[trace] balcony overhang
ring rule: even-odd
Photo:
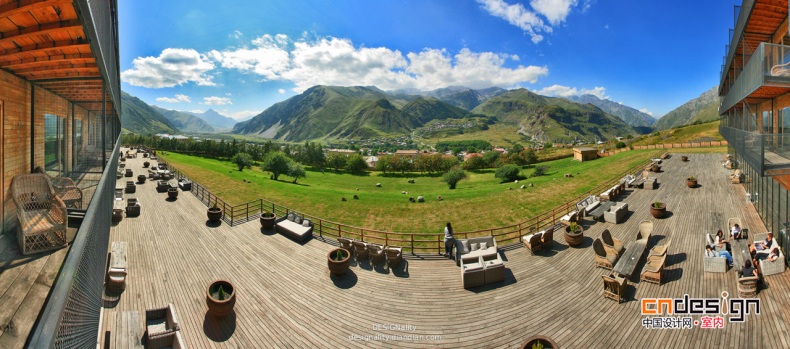
[[[756,171],[762,176],[781,176],[790,175],[790,135],[778,134],[762,134],[755,132],[751,132],[730,127],[720,126],[720,132],[724,138],[728,141],[729,145],[735,149],[737,154]]]
[[[790,57],[790,46],[761,43],[755,51],[738,77],[722,100],[719,110],[720,115],[745,102],[750,104],[774,98],[790,92],[790,61],[786,62],[786,57]]]
[[[114,11],[91,11],[93,7],[115,8],[112,0],[97,1],[77,0],[22,0],[14,1],[0,0],[0,68],[54,93],[89,110],[95,110],[97,100],[101,111],[101,102],[107,86],[108,113],[114,111],[119,114],[120,88],[117,65],[117,24]],[[99,13],[104,15],[100,18],[92,18]]]
[[[788,16],[788,0],[744,0],[737,18],[732,39],[730,43],[723,69],[720,77],[723,82],[733,69],[744,67],[743,57],[752,54],[758,43],[771,41],[772,36]],[[723,93],[720,86],[719,94]]]

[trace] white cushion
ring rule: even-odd
[[[480,245],[480,249],[484,249],[488,248],[487,243],[488,242],[481,242]]]
[[[471,246],[470,247],[471,251],[475,251],[479,249],[479,243],[473,243],[469,245]]]
[[[531,235],[527,235],[523,237],[523,239],[524,241],[529,242],[533,236],[533,234],[529,234]]]
[[[302,218],[299,216],[295,216],[293,220],[294,223],[301,224],[302,222]]]
[[[568,214],[560,218],[561,221],[569,221],[570,219],[570,214]]]
[[[292,221],[294,221],[294,217],[295,215],[293,213],[289,213],[287,216],[287,220],[294,222]]]
[[[305,227],[310,227],[311,223],[312,222],[308,219],[304,219],[303,223],[302,221],[302,226]]]

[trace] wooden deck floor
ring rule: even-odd
[[[106,331],[115,312],[160,307],[173,302],[187,346],[195,348],[240,347],[516,347],[531,335],[549,335],[563,348],[622,347],[657,348],[789,348],[790,276],[786,273],[766,277],[770,287],[760,292],[762,314],[749,316],[744,324],[725,322],[723,329],[646,329],[641,324],[640,299],[666,297],[721,297],[722,290],[737,297],[735,273],[703,273],[702,258],[705,232],[726,227],[728,217],[740,217],[753,234],[766,230],[752,206],[745,202],[742,186],[730,184],[727,171],[720,166],[721,155],[691,155],[691,162],[683,163],[677,155],[665,161],[657,190],[628,190],[623,200],[629,203],[629,212],[623,224],[585,222],[585,242],[578,248],[568,247],[560,234],[555,234],[554,250],[534,256],[520,246],[509,246],[499,251],[506,265],[506,282],[469,290],[463,290],[458,268],[453,261],[433,256],[410,257],[406,264],[394,270],[353,261],[349,273],[341,278],[328,275],[325,257],[334,242],[315,238],[302,245],[262,228],[254,221],[232,227],[226,224],[212,228],[206,225],[205,206],[189,193],[182,192],[176,202],[166,201],[166,194],[155,192],[155,183],[147,182],[133,194],[142,201],[142,216],[125,219],[111,230],[110,242],[126,240],[128,247],[129,271],[126,291],[118,297],[108,296],[104,315]],[[667,237],[673,238],[662,285],[638,282],[638,275],[628,282],[627,302],[620,304],[602,297],[602,276],[606,271],[593,266],[592,241],[606,228],[625,243],[633,241],[641,220],[652,220],[656,227],[648,248]],[[221,323],[206,314],[205,289],[210,281],[222,278],[234,282],[238,295],[234,314]],[[657,199],[667,203],[670,217],[658,220],[649,216],[648,205]],[[690,174],[699,178],[700,188],[686,189],[685,178]],[[127,162],[136,173],[142,169],[142,157]],[[390,325],[412,326],[399,329]]]

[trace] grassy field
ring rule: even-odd
[[[336,222],[372,229],[411,233],[440,233],[444,224],[451,220],[458,231],[469,231],[513,224],[553,208],[589,190],[601,181],[613,177],[656,154],[655,150],[627,151],[610,157],[582,163],[567,158],[540,164],[549,166],[548,175],[521,180],[517,183],[502,183],[494,177],[493,170],[469,173],[469,178],[460,182],[456,190],[449,190],[439,176],[410,174],[387,178],[376,172],[361,176],[309,170],[306,177],[293,184],[288,176],[276,181],[270,179],[270,173],[262,172],[259,167],[240,172],[231,162],[173,153],[161,154],[163,159],[231,204],[237,204],[263,198],[307,214]],[[426,203],[409,203],[408,196],[425,196]],[[535,169],[523,170],[522,175],[529,176]],[[565,178],[564,173],[572,173],[575,177]],[[415,178],[415,184],[408,183],[409,178]],[[351,199],[355,193],[360,200]],[[528,186],[524,189],[518,189],[523,184]],[[442,201],[436,200],[439,195],[443,197]],[[345,196],[348,201],[340,201]]]
[[[658,136],[654,136],[655,132],[647,135],[645,135],[631,143],[631,145],[647,145],[671,143],[696,142],[719,141],[725,140],[719,133],[718,129],[719,125],[718,119],[717,121],[701,124],[685,126],[683,127],[660,131]]]
[[[489,141],[492,145],[497,146],[508,147],[515,143],[519,143],[526,146],[530,144],[529,137],[517,133],[519,127],[513,124],[497,123],[498,124],[490,125],[490,129],[483,131],[471,132],[439,137],[425,138],[421,138],[420,141],[426,144],[434,145],[440,141],[449,141],[472,140],[482,139]]]

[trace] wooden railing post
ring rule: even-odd
[[[322,222],[324,221],[320,219],[318,220],[319,224],[319,234],[322,238],[323,237],[322,232],[323,234]]]

